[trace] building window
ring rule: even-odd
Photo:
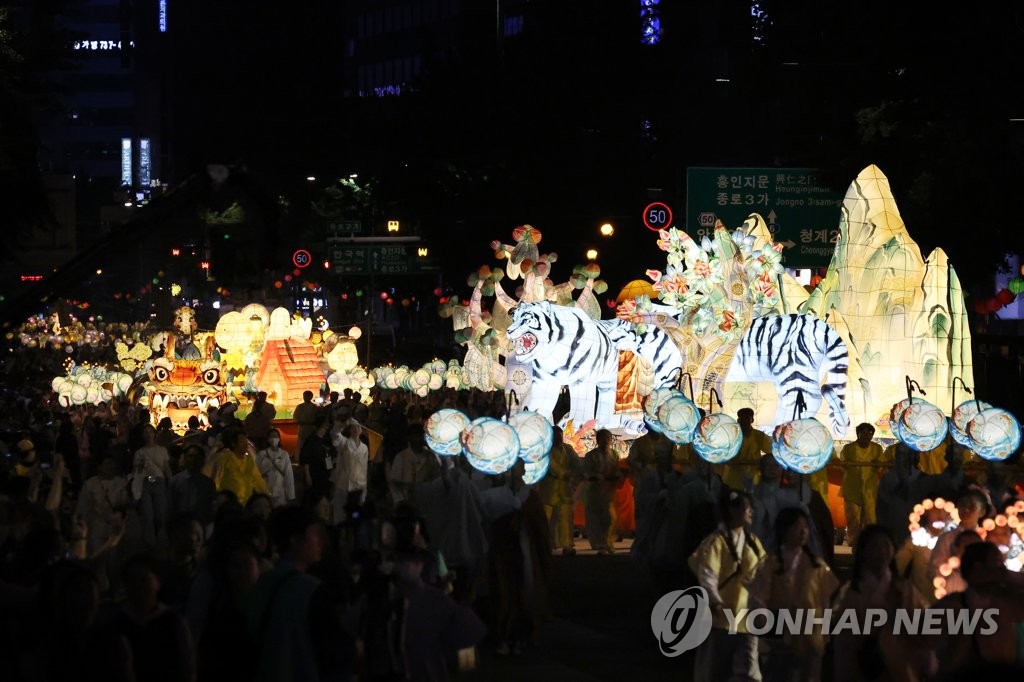
[[[641,34],[641,40],[643,45],[655,45],[661,42],[662,34],[660,8],[660,0],[640,0]]]
[[[510,37],[518,35],[522,33],[524,25],[524,16],[514,16],[512,17],[506,17],[504,21],[504,37]]]

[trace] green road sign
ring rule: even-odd
[[[326,240],[329,242],[335,242],[339,241],[362,234],[362,222],[351,220],[335,220],[326,222]]]
[[[439,269],[430,257],[428,248],[422,244],[405,245],[401,244],[373,245],[359,244],[334,246],[332,261],[334,272],[340,275],[385,275],[418,274],[435,272]]]
[[[730,229],[738,227],[752,213],[759,213],[768,224],[775,242],[784,244],[783,262],[789,268],[815,268],[828,266],[839,237],[840,210],[844,194],[825,184],[816,169],[768,168],[687,168],[687,199],[685,225],[687,232],[696,239],[712,233],[717,218]]]

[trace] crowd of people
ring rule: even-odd
[[[843,447],[839,455],[844,475],[841,487],[847,522],[845,537],[833,527],[832,514],[813,477],[786,475],[770,452],[770,438],[752,427],[753,413],[745,409],[738,417],[744,436],[740,454],[720,475],[686,446],[676,446],[655,432],[635,441],[629,459],[635,483],[636,537],[631,552],[648,570],[659,594],[698,585],[706,590],[712,612],[712,633],[696,653],[695,680],[930,680],[954,670],[985,664],[1024,665],[1024,575],[1006,569],[1007,553],[1014,551],[1007,511],[1020,499],[1019,489],[1009,483],[1005,464],[990,464],[979,481],[963,469],[964,453],[949,441],[941,454],[916,452],[899,443],[885,449],[873,440],[875,430],[869,423],[857,426],[857,440]],[[851,609],[862,619],[870,609],[931,608],[1000,609],[996,633],[927,638],[845,631],[831,639],[823,628],[753,636],[741,618],[732,634],[726,610],[735,615],[761,608],[773,611],[803,609],[819,618],[830,608],[836,619]],[[834,572],[836,539],[854,548],[852,574],[842,583]],[[919,524],[932,541],[910,536],[910,513],[928,506]],[[949,513],[933,503],[938,499],[955,500],[960,523],[952,528]],[[922,456],[930,457],[933,474],[920,470]],[[946,467],[939,469],[934,462],[940,456]]]
[[[473,665],[477,646],[489,646],[497,656],[517,656],[533,645],[551,614],[547,590],[553,556],[577,553],[575,506],[583,502],[583,535],[598,556],[614,555],[621,536],[615,497],[626,483],[632,484],[636,527],[631,556],[649,573],[657,594],[690,586],[704,586],[714,614],[711,637],[697,652],[696,679],[841,680],[922,680],[960,663],[1020,662],[1021,580],[1004,569],[996,532],[983,539],[979,526],[1017,498],[998,467],[980,485],[964,474],[961,454],[951,448],[942,472],[922,473],[916,453],[896,446],[890,466],[866,424],[841,456],[849,465],[844,486],[854,572],[842,585],[833,570],[836,533],[820,480],[787,476],[770,454],[770,439],[753,427],[753,411],[738,414],[744,435],[740,456],[720,470],[653,431],[636,440],[622,458],[609,431],[597,432],[595,448],[578,455],[556,429],[548,473],[537,485],[526,485],[522,461],[501,476],[482,475],[460,457],[438,457],[426,446],[423,421],[439,408],[457,408],[472,418],[506,414],[502,393],[441,391],[423,398],[394,390],[375,393],[367,404],[358,394],[333,395],[321,404],[310,392],[294,411],[299,436],[295,451],[285,451],[272,404],[261,393],[241,421],[231,404],[210,412],[208,429],[193,421],[184,436],[127,402],[64,409],[44,400],[10,405],[22,427],[2,433],[0,480],[0,643],[15,680],[191,680],[195,679],[436,680]],[[724,608],[866,609],[938,603],[1001,606],[1004,627],[994,636],[963,643],[807,635],[771,638],[728,633]],[[938,537],[932,552],[909,539],[907,516],[920,501],[940,495],[960,502],[960,526]],[[379,451],[370,454],[370,433],[383,436]]]

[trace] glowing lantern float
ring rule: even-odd
[[[426,421],[424,430],[427,444],[433,452],[443,456],[453,456],[462,453],[461,433],[471,424],[469,418],[463,413],[454,409],[442,409],[431,415]]]
[[[550,463],[550,459],[546,454],[534,462],[526,462],[523,477],[523,481],[528,485],[533,485],[542,480],[548,471]]]
[[[513,428],[504,422],[488,417],[482,417],[473,421],[463,432],[461,438],[464,453],[472,466],[483,473],[492,474],[504,473],[512,467],[519,455],[521,449],[518,436]]]
[[[830,460],[834,451],[834,440],[828,429],[815,419],[799,419],[779,425],[775,430],[773,437],[773,456],[784,468],[798,473],[809,474],[822,469]]]
[[[968,423],[982,411],[992,408],[993,406],[987,402],[976,400],[971,400],[963,403],[954,409],[949,426],[950,434],[955,442],[966,448],[972,448],[973,444],[967,432]]]
[[[1020,424],[1008,411],[998,408],[990,408],[981,412],[971,420],[967,427],[967,432],[971,440],[971,449],[982,458],[992,461],[1000,461],[1004,460],[1014,453],[1020,445],[1022,436]]]
[[[944,413],[936,406],[925,401],[917,400],[911,401],[907,400],[899,402],[893,409],[893,418],[892,427],[893,433],[898,439],[909,447],[920,452],[927,452],[939,446],[945,439],[948,432],[948,424]],[[896,410],[906,403],[906,407]]]
[[[729,415],[722,413],[715,413],[705,417],[699,422],[693,435],[693,446],[698,455],[703,459],[713,464],[718,464],[726,462],[732,459],[738,454],[742,441],[742,431],[737,421]]]
[[[653,390],[644,403],[644,413],[646,423],[655,431],[659,433],[663,433],[664,429],[657,416],[657,412],[660,407],[665,401],[674,396],[683,395],[680,391],[669,388],[659,388]]]
[[[517,433],[520,443],[519,457],[528,463],[535,463],[548,455],[554,439],[554,432],[552,424],[543,416],[537,412],[525,411],[520,411],[509,417],[508,423]]]
[[[695,404],[680,392],[677,392],[661,403],[657,410],[657,420],[664,435],[676,444],[688,444],[694,439],[694,432],[700,419],[700,412]]]

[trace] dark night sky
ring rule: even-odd
[[[285,194],[298,204],[308,200],[307,174],[327,179],[356,172],[379,181],[379,214],[399,215],[438,244],[449,283],[458,286],[467,272],[493,260],[488,243],[510,240],[512,227],[528,222],[544,231],[542,250],[560,253],[555,279],[567,278],[589,244],[599,248],[605,277],[614,287],[664,264],[651,233],[641,226],[640,211],[655,196],[683,215],[687,166],[820,167],[841,190],[870,162],[887,172],[907,225],[924,252],[944,245],[964,279],[987,284],[1003,251],[1022,249],[1023,234],[1014,223],[1022,166],[1023,117],[1022,10],[1007,3],[981,11],[970,5],[919,14],[919,6],[873,0],[856,4],[771,0],[760,3],[771,20],[760,46],[753,44],[749,2],[663,3],[663,41],[654,48],[640,45],[638,1],[525,3],[525,30],[496,50],[491,3],[463,1],[464,29],[451,43],[462,56],[451,63],[432,62],[417,81],[417,94],[380,99],[346,96],[352,67],[372,46],[349,42],[354,13],[366,3],[319,0],[270,4],[225,0],[171,0],[171,24],[159,69],[168,103],[169,172],[177,181],[205,174],[206,163],[227,163],[245,171],[239,188],[260,215],[253,228],[269,253],[288,252],[305,237],[274,209],[274,197]],[[607,219],[617,226],[613,240],[600,240],[596,228]],[[446,45],[437,35],[417,35],[432,50]],[[214,203],[227,199],[200,190],[199,200]]]

